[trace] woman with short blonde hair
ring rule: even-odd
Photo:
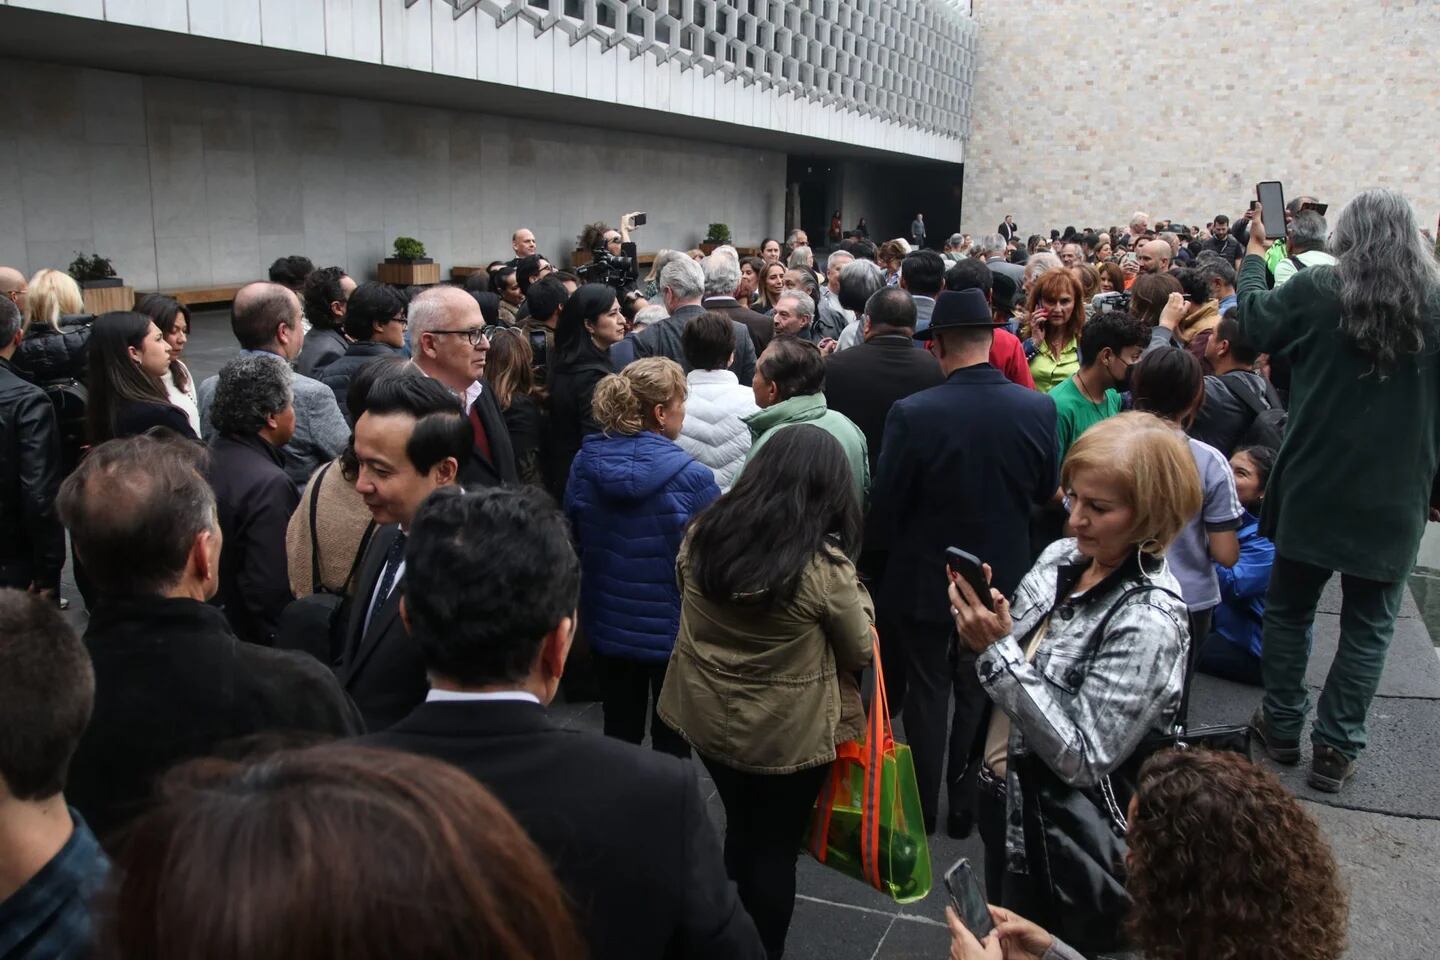
[[[1044,850],[1028,845],[1022,815],[1027,795],[1054,781],[1077,789],[1099,785],[1127,761],[1148,734],[1169,731],[1180,706],[1190,635],[1179,583],[1166,567],[1165,550],[1202,504],[1201,480],[1183,436],[1157,416],[1125,412],[1090,427],[1073,446],[1061,470],[1075,538],[1057,541],[1047,548],[1009,600],[992,587],[983,601],[964,580],[952,575],[949,596],[960,642],[976,655],[974,670],[991,702],[983,748],[972,759],[980,762],[974,815],[985,847],[986,890],[991,902],[1026,913],[1047,929],[1069,931],[1067,907],[1048,886],[1033,882]],[[1106,946],[1081,942],[1080,949]]]
[[[53,269],[41,269],[30,279],[24,312],[25,336],[12,358],[15,367],[33,382],[43,385],[86,382],[87,376],[87,351],[92,326],[83,322],[62,329],[58,322],[62,316],[84,313],[85,308],[79,285],[67,274]],[[73,467],[71,452],[67,450],[67,465]]]
[[[25,318],[27,326],[39,324],[58,330],[60,316],[80,314],[85,310],[82,292],[78,284],[69,274],[53,269],[40,269],[30,280],[26,301]]]
[[[565,510],[574,530],[581,563],[580,619],[600,669],[605,734],[638,744],[645,739],[647,714],[653,748],[688,757],[689,745],[654,713],[679,628],[681,599],[675,576],[676,560],[689,519],[720,495],[711,470],[692,459],[676,442],[685,418],[686,380],[682,367],[668,358],[640,358],[601,380],[593,392],[593,419],[601,431],[586,437],[572,467],[565,490]]]

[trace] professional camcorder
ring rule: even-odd
[[[638,280],[638,270],[636,264],[636,248],[633,242],[621,244],[622,255],[618,256],[611,254],[603,243],[592,249],[590,262],[578,268],[576,273],[584,283],[603,283],[609,285],[619,293],[634,287]]]

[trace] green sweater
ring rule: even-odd
[[[1339,329],[1338,281],[1331,267],[1314,267],[1301,272],[1283,286],[1267,291],[1265,259],[1249,254],[1243,261],[1237,284],[1239,321],[1244,333],[1258,350],[1289,358],[1293,368],[1287,432],[1269,481],[1260,532],[1273,540],[1280,556],[1372,580],[1394,582],[1405,578],[1414,565],[1440,460],[1440,304],[1432,303],[1424,353],[1402,359],[1383,380],[1368,359],[1349,346]]]
[[[828,432],[839,441],[850,464],[862,508],[867,504],[870,481],[866,439],[863,433],[850,419],[838,412],[829,410],[823,394],[794,396],[743,418],[751,430],[753,441],[746,458],[747,465],[777,429],[800,423],[810,423]]]

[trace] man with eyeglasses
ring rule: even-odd
[[[460,485],[471,489],[519,482],[509,431],[493,392],[485,389],[483,376],[489,345],[483,316],[476,300],[458,287],[436,287],[423,292],[409,304],[409,321],[414,365],[428,376],[440,382],[460,397],[474,435],[473,455],[460,465]]]

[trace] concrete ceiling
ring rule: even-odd
[[[662,123],[664,132],[679,138],[757,147],[820,158],[859,158],[933,166],[937,161],[802,136],[604,102],[355,61],[9,7],[0,7],[0,53],[12,58],[55,62],[129,73],[150,74],[464,110],[655,134]]]

